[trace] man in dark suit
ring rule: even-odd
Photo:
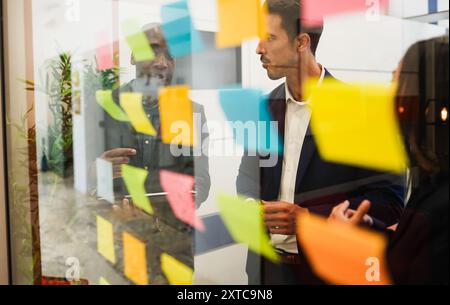
[[[308,265],[298,248],[295,235],[296,227],[296,215],[300,212],[310,212],[328,216],[336,205],[346,200],[351,202],[350,208],[354,208],[364,199],[371,201],[371,214],[376,218],[377,225],[390,225],[396,223],[404,206],[403,194],[404,186],[401,177],[396,177],[354,167],[336,164],[322,160],[317,150],[315,139],[309,126],[311,112],[307,107],[308,97],[302,96],[301,83],[309,78],[318,79],[318,87],[325,77],[332,77],[329,72],[316,61],[315,54],[323,28],[300,30],[299,14],[301,5],[299,0],[267,0],[269,13],[267,17],[267,39],[260,41],[256,51],[261,57],[261,61],[270,79],[275,80],[285,77],[286,82],[271,92],[268,101],[273,120],[278,122],[279,133],[284,143],[284,150],[274,167],[261,167],[263,157],[253,157],[249,153],[243,157],[236,183],[238,193],[253,199],[261,199],[264,204],[264,220],[272,242],[283,262],[276,265],[250,252],[247,261],[247,270],[250,284],[276,284],[321,283],[312,274]]]

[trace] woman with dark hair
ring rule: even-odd
[[[407,52],[394,76],[398,86],[396,100],[396,105],[403,137],[410,159],[409,189],[410,193],[406,208],[398,224],[387,229],[386,232],[389,236],[389,244],[387,248],[387,261],[392,280],[396,284],[448,284],[449,280],[449,184],[448,175],[449,167],[448,160],[449,138],[448,119],[449,49],[448,36],[415,43]],[[329,219],[354,225],[370,222],[370,215],[366,215],[370,202],[364,201],[356,211],[348,210],[348,203],[343,203],[335,208]]]

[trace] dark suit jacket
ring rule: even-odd
[[[397,223],[404,206],[404,182],[402,178],[356,167],[333,163],[325,161],[320,157],[313,134],[309,128],[302,147],[297,175],[295,191],[296,197],[295,203],[313,212],[327,217],[334,206],[348,199],[351,203],[351,208],[356,209],[364,198],[372,202],[370,214],[386,225],[391,225]],[[274,167],[260,167],[260,161],[263,157],[255,157],[245,154],[241,163],[236,184],[238,193],[248,197],[261,199],[267,201],[277,201],[279,195],[283,161],[283,155],[278,156],[278,161]],[[268,103],[272,116],[272,120],[277,121],[279,126],[279,133],[284,140],[285,129],[286,99],[284,83],[270,93]],[[247,265],[247,271],[256,267],[249,267],[250,256]],[[330,73],[326,72],[326,77],[331,77]]]

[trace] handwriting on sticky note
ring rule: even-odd
[[[261,6],[260,0],[218,0],[217,5],[219,25],[219,31],[216,36],[216,46],[219,48],[223,48],[240,46],[243,41],[244,40],[258,37],[262,39],[266,37],[266,22],[265,17],[267,14],[267,6]]]
[[[113,49],[112,45],[110,41],[108,41],[110,36],[108,31],[104,30],[97,33],[96,38],[97,47],[96,52],[97,66],[99,70],[105,70],[114,68],[114,62]]]
[[[123,238],[123,246],[124,268],[124,274],[131,280],[136,284],[141,285],[148,285],[149,283],[147,267],[146,249],[146,245],[138,239],[126,232],[123,232],[122,236]]]
[[[164,170],[160,170],[160,182],[163,189],[167,194],[168,201],[176,217],[186,223],[204,232],[205,228],[203,222],[196,215],[196,210],[194,196],[191,192],[193,191],[195,183],[195,178],[191,176],[176,173]]]
[[[161,6],[161,14],[163,22],[161,27],[169,47],[172,57],[176,58],[188,55],[194,52],[200,52],[205,48],[199,32],[194,27],[192,22],[187,0],[183,0]]]
[[[193,105],[189,98],[189,86],[173,86],[171,87],[167,87],[160,90],[159,99],[161,122],[161,131],[162,139],[164,143],[186,146],[194,146]]]
[[[311,127],[317,142],[318,148],[321,155],[325,160],[340,163],[375,169],[400,173],[406,169],[408,162],[406,151],[402,142],[399,128],[394,109],[394,99],[395,89],[391,86],[383,84],[345,84],[335,80],[326,80],[319,86],[312,81],[306,84],[308,96],[312,97],[310,106],[312,110]]]
[[[99,216],[96,217],[97,229],[97,248],[98,252],[102,255],[109,261],[114,264],[116,263],[116,259],[114,247],[114,239],[113,226],[110,222]]]
[[[122,107],[125,111],[135,130],[141,133],[153,136],[157,136],[157,133],[146,114],[143,107],[142,103],[143,95],[140,93],[136,93],[129,92],[125,93],[120,93],[120,102]]]
[[[231,235],[235,241],[246,244],[251,250],[264,256],[268,259],[278,263],[279,258],[271,244],[263,222],[263,214],[261,205],[254,202],[246,202],[244,198],[232,196],[222,193],[217,196],[217,200],[222,218]]]
[[[335,284],[363,285],[376,284],[390,284],[390,277],[386,267],[386,260],[385,255],[386,241],[382,235],[355,227],[346,225],[328,222],[327,220],[317,216],[303,214],[298,217],[297,226],[297,237],[303,250],[317,275],[329,282]],[[370,261],[375,258],[380,264],[380,277],[379,281],[370,281],[366,275],[371,265],[366,263]]]
[[[134,205],[140,208],[150,214],[153,214],[153,209],[151,203],[149,199],[146,195],[145,187],[145,183],[148,173],[146,170],[138,168],[128,165],[122,165],[121,169],[124,182],[132,198]]]
[[[123,122],[128,122],[129,120],[127,116],[119,106],[114,102],[111,90],[100,90],[96,92],[96,99],[99,105],[114,119]]]
[[[169,282],[170,285],[192,285],[193,270],[178,260],[169,255],[165,253],[162,253],[161,258],[161,266],[164,273]]]
[[[113,167],[112,163],[106,160],[97,157],[96,164],[97,188],[97,195],[103,198],[111,203],[114,203],[115,197],[114,198],[113,175]]]
[[[122,27],[126,37],[126,40],[132,51],[134,59],[139,62],[144,61],[150,61],[154,59],[155,55],[145,34],[141,30],[138,22],[134,19],[130,19],[123,22]]]

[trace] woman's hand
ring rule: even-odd
[[[360,205],[356,211],[349,208],[350,202],[346,201],[340,204],[334,208],[331,214],[328,219],[331,222],[338,222],[347,224],[355,226],[356,225],[362,225],[373,226],[373,219],[367,214],[370,208],[371,204],[368,200],[364,200]]]

